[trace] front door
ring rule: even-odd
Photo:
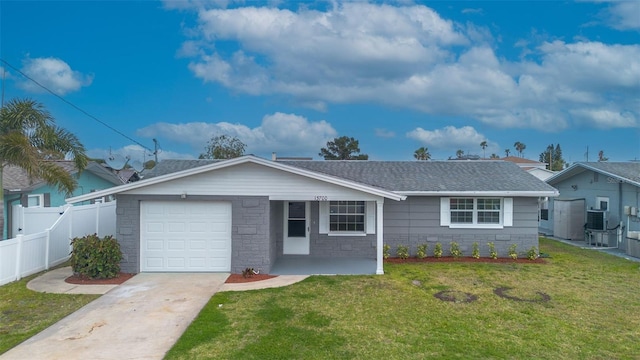
[[[285,202],[284,211],[284,217],[285,221],[284,226],[283,254],[309,255],[309,202],[299,201],[292,201],[290,202]]]

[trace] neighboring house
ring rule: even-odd
[[[543,231],[562,238],[569,238],[573,240],[584,240],[595,244],[620,248],[628,252],[629,246],[628,231],[640,231],[640,220],[637,215],[640,204],[640,162],[580,162],[572,165],[563,171],[548,179],[547,183],[558,189],[560,193],[560,197],[550,200],[547,211],[541,217],[541,227]]]
[[[544,181],[548,178],[554,175],[557,172],[547,170],[547,165],[548,164],[532,160],[514,156],[508,156],[500,159],[500,160],[512,162],[516,164],[524,170],[528,172],[538,178]]]
[[[48,185],[41,179],[30,179],[27,173],[21,168],[14,166],[6,166],[3,172],[4,210],[5,227],[3,231],[3,238],[13,238],[18,232],[13,225],[13,206],[18,205],[25,207],[55,207],[65,205],[66,193],[61,193],[57,187]],[[104,189],[123,184],[122,180],[115,174],[98,163],[90,162],[84,171],[79,174],[72,161],[55,161],[56,164],[75,176],[78,186],[71,196],[77,196],[91,192]]]
[[[431,250],[437,241],[447,250],[451,241],[456,241],[467,255],[471,255],[472,243],[479,242],[484,256],[488,256],[487,242],[495,242],[501,256],[506,256],[508,247],[514,243],[521,252],[538,245],[538,198],[558,195],[555,189],[506,161],[272,161],[250,155],[223,161],[193,160],[164,160],[141,181],[68,199],[72,203],[113,195],[117,198],[117,238],[124,253],[122,268],[125,272],[198,271],[240,272],[249,266],[267,273],[279,258],[291,255],[321,258],[370,258],[376,261],[376,273],[383,274],[383,244],[388,244],[394,253],[398,244],[408,245],[413,255],[418,244],[429,243]]]

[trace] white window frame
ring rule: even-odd
[[[513,198],[487,197],[442,197],[440,205],[440,225],[452,228],[492,229],[501,229],[505,227],[513,226]],[[473,223],[455,223],[451,222],[450,198],[463,199],[473,199]],[[477,215],[478,211],[477,204],[478,199],[500,199],[500,219],[499,223],[477,223]]]
[[[365,205],[365,231],[330,231],[330,201],[319,201],[319,234],[326,234],[329,236],[365,236],[369,234],[376,234],[376,201],[356,200],[354,201],[364,201]]]
[[[596,210],[600,210],[609,211],[610,207],[610,202],[609,197],[596,196],[596,202],[595,206]],[[607,209],[601,209],[601,203],[604,202],[607,204]]]
[[[40,208],[44,207],[44,194],[28,194],[27,205],[28,207],[35,208]],[[29,200],[33,198],[37,198],[38,200],[38,205],[34,206],[30,206],[29,204]]]

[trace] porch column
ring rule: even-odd
[[[376,223],[377,245],[377,261],[376,274],[384,274],[383,265],[383,248],[384,244],[383,237],[383,204],[384,204],[383,200],[376,200],[377,207],[376,216]]]

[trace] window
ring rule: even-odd
[[[44,199],[43,201],[44,195],[42,194],[38,194],[34,195],[28,195],[28,199],[27,206],[30,207],[43,207]]]
[[[329,232],[365,232],[365,201],[331,201],[329,204]]]
[[[598,210],[607,211],[609,207],[609,198],[607,197],[598,197],[600,196],[596,197],[596,210]]]
[[[541,199],[539,203],[540,211],[540,215],[539,219],[542,220],[549,220],[549,210],[548,208],[549,204],[548,197],[546,197]]]
[[[441,222],[441,226],[476,228],[501,228],[505,226],[512,226],[513,218],[513,198],[449,198],[443,197],[441,200]]]

